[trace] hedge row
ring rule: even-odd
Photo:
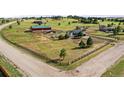
[[[92,37],[104,40],[111,42],[117,42],[115,39],[111,38],[104,37],[98,36],[92,36]]]

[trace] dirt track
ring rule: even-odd
[[[60,72],[60,70],[49,65],[43,62],[40,59],[36,58],[33,56],[24,52],[25,51],[22,51],[13,46],[12,46],[6,42],[6,41],[1,38],[0,39],[0,52],[9,59],[18,67],[22,70],[29,76],[67,76],[63,73],[65,72]],[[11,24],[10,22],[9,24],[0,26],[0,30],[1,29],[10,24]]]
[[[88,76],[88,77],[90,76],[95,77],[100,76],[112,65],[121,57],[124,55],[124,44],[122,43],[120,43],[115,46],[103,52],[97,56],[87,62],[86,62],[80,66],[75,69],[72,73],[76,76]],[[79,72],[80,73],[75,73],[76,71],[77,69]]]

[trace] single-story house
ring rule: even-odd
[[[40,25],[44,23],[41,21],[33,21],[34,24],[39,24]]]
[[[31,26],[31,31],[34,32],[42,32],[47,33],[52,31],[51,28],[52,27],[47,26],[35,25],[36,26]]]
[[[114,27],[108,27],[104,25],[99,25],[99,30],[105,32],[114,32],[112,31],[116,28]]]
[[[86,34],[84,30],[83,32],[80,28],[79,30],[75,30],[71,31],[68,32],[70,37],[72,38],[76,38],[80,37],[81,33],[83,35],[81,36],[86,36]]]

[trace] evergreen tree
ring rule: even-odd
[[[86,47],[85,43],[81,40],[79,44],[80,49],[81,48],[85,48]]]
[[[113,35],[117,35],[118,33],[116,27],[113,31]]]
[[[61,59],[62,57],[63,61],[66,55],[66,50],[64,48],[60,50],[60,54],[59,55]]]
[[[81,30],[78,34],[78,36],[82,37],[83,36],[83,32]]]
[[[65,39],[69,38],[69,34],[67,32],[65,35]]]
[[[93,44],[93,40],[90,36],[87,40],[87,46],[92,46]]]

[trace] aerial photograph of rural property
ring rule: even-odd
[[[48,0],[43,2],[41,7],[39,3],[34,4],[34,0],[30,2],[23,0],[23,2],[19,1],[20,2],[14,1],[14,3],[8,1],[8,7],[4,9],[1,6],[0,23],[0,77],[123,77],[124,75],[124,16],[118,14],[121,12],[114,8],[116,12],[110,12],[109,8],[107,13],[103,8],[93,7],[86,8],[82,8],[80,2],[72,1],[74,3],[68,7],[68,1],[66,4],[64,0],[64,3],[52,0],[57,2],[57,5],[53,2],[47,5]],[[110,4],[106,4],[106,8],[104,7],[106,10],[109,5]],[[37,2],[40,0],[36,0]]]
[[[94,76],[101,76],[105,77],[118,76],[124,76],[124,57],[123,59],[124,51],[124,17],[89,17],[69,15],[67,16],[45,16],[33,17],[11,18],[0,18],[0,72],[0,76],[20,77],[27,76],[54,76],[58,77],[59,76],[65,77],[82,76],[80,77],[87,76],[87,77]]]

